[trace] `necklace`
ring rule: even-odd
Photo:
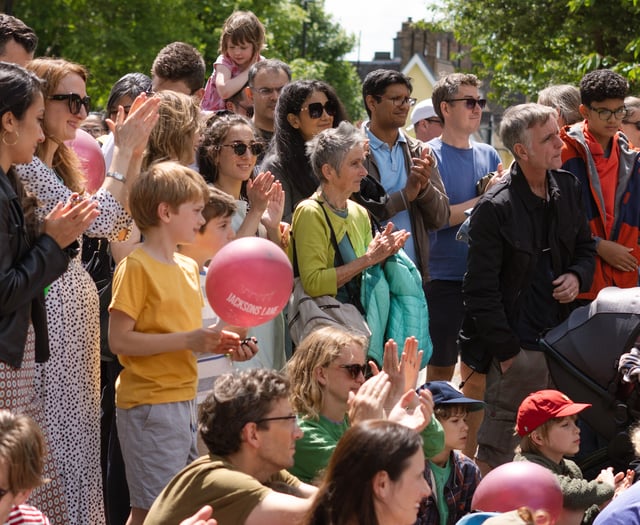
[[[342,208],[334,206],[327,197],[323,190],[322,189],[321,194],[321,195],[325,203],[329,206],[331,210],[335,212],[335,213],[342,214],[346,213],[348,211],[348,207],[346,206]]]

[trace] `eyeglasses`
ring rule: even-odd
[[[297,415],[293,414],[292,415],[284,416],[278,416],[262,418],[254,421],[253,422],[257,424],[264,422],[271,421],[276,421],[280,420],[293,422],[297,423]]]
[[[264,97],[268,97],[274,94],[279,95],[284,87],[284,84],[283,86],[272,88],[267,87],[259,88],[250,88],[254,91],[257,92],[260,96]]]
[[[345,365],[339,365],[339,367],[347,370],[353,380],[358,378],[361,373],[365,377],[366,377],[368,366],[367,364],[349,364]]]
[[[623,120],[622,123],[626,125],[630,125],[635,127],[639,132],[640,130],[640,121],[638,121],[632,122]]]
[[[398,107],[407,104],[411,107],[415,105],[418,99],[411,97],[398,96],[394,97],[376,96],[380,100],[385,99],[391,101],[394,106]]]
[[[327,115],[331,116],[335,116],[337,112],[337,105],[331,101],[327,101],[324,105],[319,102],[315,102],[310,104],[305,108],[301,108],[300,112],[304,111],[308,111],[309,117],[312,119],[318,119],[322,117],[323,111],[327,113]]]
[[[243,156],[247,151],[248,148],[253,156],[258,156],[263,152],[264,148],[263,144],[259,142],[253,142],[249,144],[242,142],[235,142],[232,144],[223,144],[222,147],[227,147],[232,148],[233,152],[238,156]]]
[[[483,110],[487,103],[486,99],[462,98],[456,98],[454,99],[449,99],[445,101],[451,103],[451,102],[464,101],[466,109],[470,110],[474,110],[477,103],[481,110]]]
[[[70,93],[68,94],[57,94],[49,96],[48,99],[53,100],[60,101],[67,100],[68,104],[69,110],[74,116],[80,113],[82,106],[84,106],[87,113],[89,113],[90,109],[90,97],[88,96],[82,97],[75,93]]]
[[[605,108],[595,108],[588,104],[588,109],[597,113],[600,119],[604,121],[608,121],[613,115],[618,121],[624,119],[629,113],[626,107],[622,106],[614,110],[610,110]]]

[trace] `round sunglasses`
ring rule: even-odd
[[[253,142],[249,144],[242,142],[235,142],[231,144],[224,144],[220,146],[232,148],[233,152],[238,156],[243,156],[247,151],[248,148],[253,156],[257,156],[261,154],[264,149],[264,145],[259,142]]]
[[[310,104],[306,107],[301,109],[300,111],[308,111],[309,117],[312,119],[318,119],[322,117],[323,111],[327,113],[327,115],[331,116],[335,116],[337,112],[337,105],[331,101],[327,101],[324,105],[319,102],[315,102]]]
[[[90,106],[91,100],[89,96],[82,97],[76,93],[71,93],[67,94],[58,94],[50,95],[47,99],[59,101],[67,100],[69,110],[74,116],[80,113],[82,106],[84,106],[87,113],[87,115],[90,111]]]

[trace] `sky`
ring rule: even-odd
[[[415,21],[431,17],[426,8],[429,0],[324,0],[325,11],[348,32],[360,38],[360,49],[358,54],[357,44],[353,52],[345,56],[345,59],[354,61],[358,59],[365,61],[372,60],[376,51],[386,51],[393,54],[393,40],[404,22],[409,16]]]

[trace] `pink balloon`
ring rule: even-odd
[[[78,129],[76,133],[76,138],[65,143],[73,149],[80,159],[83,170],[87,179],[86,189],[89,193],[93,193],[98,190],[104,181],[106,168],[104,159],[100,146],[94,137],[82,129]]]
[[[562,512],[563,502],[562,492],[558,480],[550,470],[529,461],[516,461],[504,464],[490,471],[480,482],[474,494],[472,501],[472,509],[490,512],[508,512],[523,507],[528,507],[534,512],[540,510],[548,512],[554,523]]]
[[[288,258],[281,248],[271,241],[257,237],[244,237],[235,240],[223,247],[215,256],[209,265],[206,277],[206,296],[212,308],[221,319],[230,325],[244,327],[253,327],[264,323],[274,318],[281,312],[288,300],[293,288],[293,270]]]

